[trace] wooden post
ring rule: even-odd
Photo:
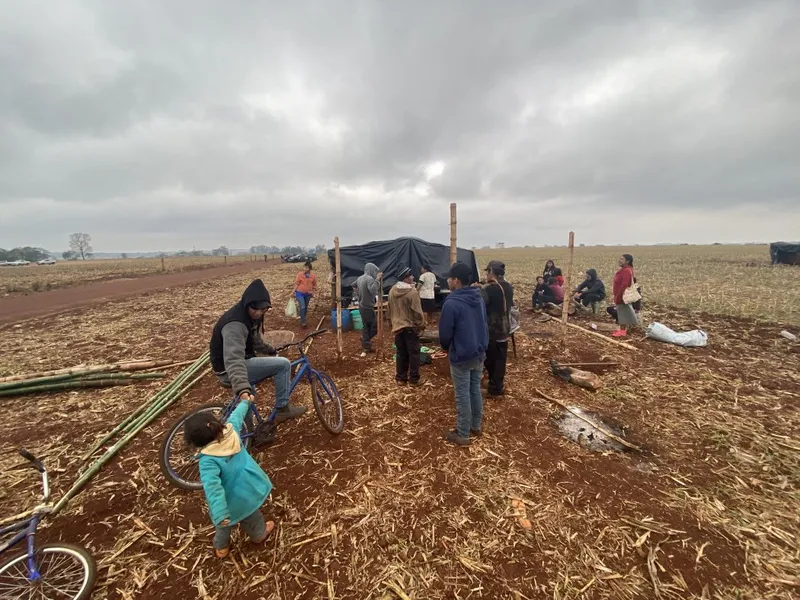
[[[379,285],[377,305],[377,340],[376,358],[381,359],[383,356],[383,342],[384,320],[383,293],[383,281],[382,277],[379,281]]]
[[[165,259],[162,255],[161,260],[161,268],[162,272],[165,272]]]
[[[227,266],[227,255],[224,255],[224,266]]]
[[[562,305],[562,321],[564,334],[566,331],[566,326],[568,318],[568,311],[572,298],[572,289],[571,285],[572,281],[573,257],[574,253],[574,232],[570,231],[569,234],[569,256],[567,268],[567,273],[564,290],[564,299]]]
[[[451,203],[450,206],[450,264],[457,262],[457,212],[456,203]]]
[[[335,279],[336,301],[336,320],[337,342],[337,352],[338,360],[341,361],[343,356],[342,323],[342,310],[341,301],[342,297],[341,284],[341,265],[339,240],[338,236],[334,238],[335,260],[336,277]]]

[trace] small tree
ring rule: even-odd
[[[77,257],[79,256],[82,260],[86,260],[87,258],[91,258],[93,250],[91,244],[91,235],[84,233],[74,233],[70,235],[69,242],[71,252]]]
[[[64,260],[76,260],[76,258],[75,254],[71,251],[66,251],[62,253],[62,256]]]
[[[229,249],[228,248],[224,246],[220,246],[220,247],[213,250],[212,249],[212,254],[215,256],[226,256],[230,255]]]
[[[128,254],[126,253],[121,253],[121,258],[124,259],[128,259]]]

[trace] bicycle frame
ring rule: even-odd
[[[40,519],[37,515],[29,519],[16,523],[6,527],[0,528],[0,537],[4,536],[15,531],[20,531],[12,539],[0,546],[0,555],[4,554],[7,550],[13,547],[27,537],[27,563],[29,574],[29,582],[38,581],[41,577],[35,559],[35,538],[36,532]]]

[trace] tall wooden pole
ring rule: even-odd
[[[343,351],[342,328],[342,311],[341,271],[340,249],[338,235],[334,239],[336,277],[335,281],[336,299],[336,320],[337,342],[337,352],[338,360],[342,361]]]
[[[457,212],[456,203],[451,203],[450,206],[450,264],[457,262]]]
[[[379,283],[377,306],[377,341],[376,358],[381,359],[383,356],[383,344],[384,322],[383,288],[383,279],[381,278],[378,283]]]
[[[568,311],[570,303],[572,299],[572,275],[574,251],[574,232],[570,231],[569,234],[569,256],[567,268],[567,273],[564,290],[564,299],[562,305],[562,322],[564,326],[563,329],[566,333],[566,326],[568,319]]]

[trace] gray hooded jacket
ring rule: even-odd
[[[365,308],[375,308],[376,302],[376,297],[379,292],[380,286],[380,282],[376,279],[379,272],[378,267],[372,263],[366,263],[364,270],[364,275],[360,276],[356,281],[359,306]]]

